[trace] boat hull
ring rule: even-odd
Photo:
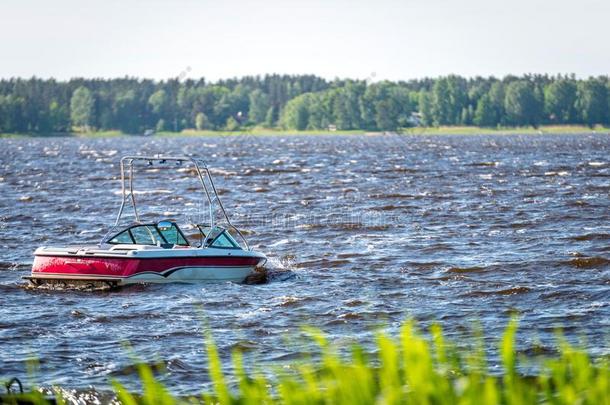
[[[226,281],[243,282],[250,273],[258,266],[264,264],[265,260],[257,256],[212,256],[186,257],[149,257],[145,258],[125,257],[75,256],[53,255],[36,255],[34,262],[30,279],[43,280],[47,279],[66,280],[106,281],[113,284],[122,285],[137,283],[202,282],[221,282]]]

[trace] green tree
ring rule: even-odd
[[[343,86],[339,88],[327,91],[331,96],[332,101],[329,100],[332,111],[330,113],[334,118],[337,128],[346,130],[362,128],[361,109],[361,98],[365,91],[365,83],[347,80]],[[326,118],[330,118],[327,114]],[[330,112],[324,111],[328,114]]]
[[[27,122],[24,116],[24,111],[26,102],[24,98],[11,94],[4,96],[0,95],[0,132],[25,132],[27,129]]]
[[[468,79],[457,76],[395,82],[384,81],[372,84],[363,81],[337,79],[330,81],[310,75],[268,75],[261,77],[246,77],[209,83],[202,79],[156,81],[131,78],[105,80],[76,78],[66,82],[37,79],[0,79],[0,130],[7,132],[68,132],[72,126],[82,128],[119,129],[130,134],[151,128],[179,130],[198,127],[197,115],[202,112],[206,118],[205,128],[224,129],[232,116],[241,125],[247,116],[250,123],[297,128],[323,129],[334,123],[339,129],[379,129],[390,130],[406,126],[413,110],[419,110],[426,125],[451,125],[476,123],[487,126],[500,125],[536,125],[549,122],[564,123],[606,124],[610,121],[609,78],[605,76],[583,80],[572,77],[551,77],[544,75],[507,76],[502,79],[476,77]]]
[[[489,93],[490,102],[494,111],[494,121],[496,125],[501,125],[506,123],[506,114],[504,105],[505,99],[505,87],[503,83],[498,81],[494,81],[491,85]]]
[[[12,128],[10,128],[10,124],[8,118],[8,111],[7,113],[8,108],[7,97],[0,94],[0,133],[6,132],[10,132]]]
[[[232,116],[227,119],[225,127],[227,131],[235,131],[239,129],[240,125],[238,121],[233,117]]]
[[[489,93],[491,85],[490,81],[479,77],[477,77],[471,82],[473,83],[468,84],[468,99],[472,105],[477,106],[478,102],[484,95]]]
[[[394,130],[398,128],[398,124],[396,118],[397,112],[395,103],[390,99],[386,99],[384,100],[380,100],[375,103],[376,119],[376,125],[377,129],[385,131],[388,130]]]
[[[296,105],[295,124],[295,128],[298,130],[306,130],[309,120],[309,115],[306,103],[300,103]]]
[[[468,99],[467,82],[465,79],[455,75],[451,75],[446,78],[447,86],[447,94],[449,98],[450,110],[448,121],[450,125],[467,124],[463,121],[468,121]],[[463,113],[465,109],[467,113]]]
[[[367,86],[360,100],[360,113],[362,126],[367,129],[376,129],[377,124],[376,121],[376,103],[381,99],[383,99],[383,94],[381,84],[374,83]]]
[[[572,80],[562,79],[551,83],[546,87],[544,92],[545,108],[545,113],[551,122],[564,123],[574,122],[576,115],[575,105],[576,103],[576,86]]]
[[[309,105],[308,110],[308,122],[307,127],[313,129],[327,129],[331,121],[330,122],[332,115],[329,111],[330,102],[327,100],[325,100],[326,96],[319,93],[316,93],[320,95]]]
[[[492,127],[497,125],[497,115],[495,110],[493,104],[491,97],[488,93],[482,96],[477,104],[477,107],[475,111],[473,121],[475,125],[483,127]]]
[[[164,89],[157,90],[148,97],[147,103],[151,110],[152,114],[150,118],[150,124],[145,126],[149,127],[156,121],[155,128],[157,132],[160,132],[166,130],[168,126],[165,122],[170,122],[177,123],[177,119],[174,106],[172,102],[171,95]],[[177,128],[173,129],[177,131]]]
[[[424,90],[419,91],[419,97],[418,101],[419,107],[419,112],[422,118],[422,123],[426,126],[430,126],[434,124],[434,119],[432,111],[432,98],[429,92]]]
[[[530,125],[536,128],[541,121],[543,108],[543,103],[542,94],[537,91],[532,83],[522,80],[510,82],[506,88],[505,103],[505,107],[509,122],[514,125]]]
[[[608,89],[601,80],[592,78],[583,82],[579,83],[577,91],[577,99],[576,104],[581,121],[592,128],[595,124],[608,123]]]
[[[234,109],[233,105],[233,101],[230,90],[226,87],[217,85],[210,88],[204,88],[203,93],[211,96],[211,103],[213,107],[211,112],[207,114],[209,121],[213,124],[215,128],[220,128],[225,127],[229,120],[237,110]]]
[[[208,120],[206,116],[203,112],[199,112],[196,116],[195,121],[195,126],[197,130],[202,130],[207,128],[207,124]]]
[[[153,93],[148,99],[148,103],[151,107],[154,114],[162,116],[165,115],[167,108],[169,99],[166,92],[162,88]]]
[[[88,131],[94,120],[94,108],[95,100],[90,90],[86,87],[80,86],[73,92],[70,103],[70,115],[73,126],[81,127]]]
[[[384,92],[382,97],[375,103],[375,116],[377,129],[382,130],[395,130],[409,125],[409,119],[412,111],[409,94],[408,90],[393,85]]]
[[[249,94],[250,96],[251,89],[247,86],[242,83],[240,83],[232,89],[228,96],[230,107],[230,113],[237,121],[241,123],[241,117],[245,117],[249,113],[250,99]]]
[[[390,90],[390,98],[394,103],[394,109],[395,115],[392,119],[395,121],[396,129],[411,125],[410,121],[411,115],[414,109],[411,99],[411,93],[408,89],[396,84]]]
[[[50,129],[55,132],[68,132],[70,125],[70,117],[66,107],[61,105],[60,103],[53,99],[49,106],[49,117]]]
[[[255,89],[250,93],[249,98],[249,106],[248,117],[251,122],[258,124],[264,122],[266,118],[267,113],[270,107],[269,97],[260,89]]]
[[[410,115],[413,110],[410,91],[402,85],[386,81],[369,85],[363,93],[361,91],[360,102],[361,119],[358,126],[354,125],[353,128],[362,128],[384,130],[394,130],[399,128],[408,126]]]
[[[463,107],[461,113],[460,124],[465,125],[472,125],[473,123],[475,108],[474,110],[473,105],[469,104],[467,107]]]
[[[452,117],[453,113],[453,107],[451,103],[449,83],[447,78],[439,78],[434,84],[432,91],[431,110],[434,125],[450,125],[453,121]]]
[[[273,128],[275,125],[275,111],[274,107],[270,107],[267,111],[265,118],[264,124],[266,128]]]
[[[357,109],[357,119],[353,113],[349,98],[345,89],[332,89],[332,110],[334,118],[334,122],[338,129],[343,130],[353,129],[352,128],[354,124],[352,121],[359,121],[359,112]]]
[[[113,106],[113,113],[117,119],[117,123],[116,127],[126,134],[135,134],[141,132],[142,126],[140,123],[140,112],[139,107],[140,107],[135,90],[131,89],[120,93],[115,98]]]
[[[166,130],[166,124],[164,119],[159,119],[156,125],[155,126],[155,131],[157,132],[161,132]]]
[[[312,93],[305,93],[289,101],[286,105],[282,112],[280,119],[281,126],[287,129],[291,129],[302,130],[306,129],[309,122],[309,113],[308,109],[312,98]]]

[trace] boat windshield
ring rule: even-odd
[[[181,246],[189,246],[189,244],[180,230],[175,223],[171,223],[171,225],[161,228],[155,224],[151,224],[133,225],[123,230],[109,239],[106,243],[113,244],[127,244],[150,245],[172,246],[176,245]]]
[[[233,249],[242,249],[242,248],[226,229],[218,226],[214,227],[210,231],[210,228],[201,225],[197,225],[202,234],[204,239],[206,239],[206,247],[224,248]]]

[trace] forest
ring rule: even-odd
[[[445,126],[518,127],[554,124],[610,125],[610,80],[608,76],[577,78],[573,75],[536,75],[464,78],[456,75],[395,82],[340,79],[329,80],[312,75],[274,75],[252,76],[209,82],[204,79],[173,79],[158,81],[138,78],[92,79],[77,78],[66,81],[35,78],[0,79],[0,133],[48,134],[118,130],[127,134],[138,134],[147,131],[180,131],[186,129],[234,131],[254,127],[300,130],[324,130],[329,128],[344,130],[392,131],[412,126]]]

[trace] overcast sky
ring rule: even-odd
[[[158,79],[182,76],[213,79],[266,73],[315,74],[328,78],[341,77],[398,80],[455,73],[466,76],[535,73],[574,73],[580,77],[610,73],[610,0],[516,0],[512,1],[482,0],[447,1],[443,0],[300,1],[280,0],[263,1],[191,0],[160,1],[0,0],[0,77],[52,77],[63,79],[74,77],[121,77],[126,75]]]

